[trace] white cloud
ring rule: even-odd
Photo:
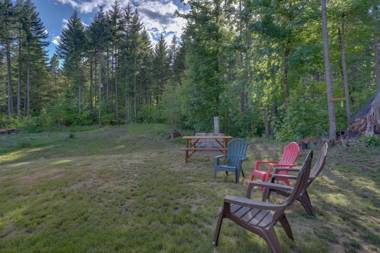
[[[94,11],[100,6],[104,6],[106,8],[104,9],[109,9],[112,5],[113,1],[103,0],[93,0],[89,1],[83,2],[79,5],[79,8],[80,12],[85,13],[90,13]]]
[[[53,44],[58,46],[60,42],[60,38],[61,40],[60,36],[55,36],[52,41]]]
[[[74,8],[78,7],[78,2],[77,4],[76,0],[55,0],[62,4],[68,4]]]
[[[68,24],[68,20],[64,18],[62,20],[62,29],[66,29]]]
[[[139,12],[142,21],[146,29],[149,33],[152,41],[161,33],[163,33],[167,42],[170,43],[175,34],[178,38],[183,33],[183,29],[186,24],[186,20],[180,17],[175,16],[176,11],[182,11],[174,2],[174,0],[164,0],[166,1],[158,0],[142,0],[138,1],[128,0],[121,0],[120,3],[121,7],[125,7],[129,3],[136,7]],[[67,4],[76,9],[82,13],[91,13],[96,11],[101,6],[103,6],[105,10],[109,10],[112,6],[114,1],[108,0],[55,0],[63,4]],[[67,20],[63,19],[63,27],[67,26]]]

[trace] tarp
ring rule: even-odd
[[[372,107],[376,107],[376,108],[380,107],[380,89],[375,96],[371,98],[367,104],[360,108],[358,112],[352,118],[352,122],[357,121],[355,120],[360,119],[367,116],[367,115],[370,111]]]

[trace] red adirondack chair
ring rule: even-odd
[[[299,157],[300,151],[299,145],[295,142],[292,142],[285,146],[285,147],[283,151],[282,158],[278,161],[260,160],[256,161],[255,167],[253,169],[251,176],[251,180],[258,179],[258,178],[262,180],[263,181],[268,181],[270,178],[272,174],[272,168],[291,168],[297,165],[295,163],[298,157]],[[267,171],[261,170],[261,165],[262,165],[267,163],[268,167]],[[289,185],[289,180],[284,178],[278,180],[283,182],[287,185]],[[287,171],[281,171],[281,174],[287,174]]]

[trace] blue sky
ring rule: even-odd
[[[86,25],[90,24],[99,6],[103,6],[106,10],[110,8],[114,0],[109,1],[107,0],[34,0],[34,2],[45,26],[48,31],[50,43],[48,49],[49,56],[51,56],[54,52],[62,30],[65,24],[72,14],[74,10],[77,10],[84,24]],[[179,0],[118,0],[122,6],[126,6],[128,2],[138,9],[142,20],[153,41],[157,39],[160,33],[164,33],[169,43],[174,35],[180,36],[185,25],[185,20],[174,15],[175,11],[185,12],[188,11],[188,7]]]

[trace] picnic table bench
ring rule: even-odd
[[[218,151],[225,155],[226,157],[227,153],[227,147],[228,143],[233,137],[229,136],[219,135],[207,135],[205,136],[185,136],[182,138],[186,140],[186,148],[184,149],[185,153],[185,162],[187,163],[190,157],[195,153],[199,151],[201,152],[204,151]],[[202,145],[213,140],[214,145]]]

